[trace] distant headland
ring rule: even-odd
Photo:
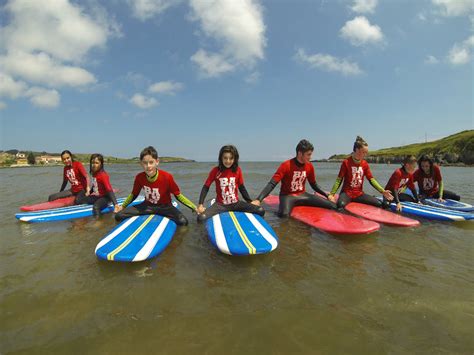
[[[12,150],[0,151],[0,167],[17,167],[40,166],[47,166],[62,165],[60,153],[37,152],[33,151],[24,151],[13,149]],[[108,164],[124,164],[137,163],[140,161],[138,157],[128,159],[109,156],[104,156],[104,162]],[[160,163],[170,163],[177,162],[181,163],[194,162],[194,160],[178,157],[160,157]],[[83,163],[89,164],[90,154],[84,154],[74,154],[75,159]]]
[[[387,148],[374,151],[370,151],[366,159],[369,163],[399,163],[408,155],[413,155],[419,157],[424,154],[431,156],[436,162],[441,164],[464,165],[474,165],[474,130],[466,130],[461,132],[451,135],[441,139],[429,142],[412,144],[398,147]],[[339,162],[346,158],[350,153],[342,154],[333,155],[327,159],[318,161]]]

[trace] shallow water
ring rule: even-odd
[[[474,222],[453,223],[422,220],[419,228],[399,228],[384,226],[376,234],[354,237],[329,235],[290,219],[280,219],[270,212],[265,216],[280,238],[280,245],[272,254],[247,257],[233,257],[220,254],[208,241],[204,226],[196,224],[194,216],[183,207],[191,225],[179,229],[169,247],[158,258],[135,264],[123,264],[98,261],[94,254],[95,245],[115,224],[111,215],[104,216],[98,226],[92,219],[40,224],[19,223],[13,216],[21,205],[40,202],[61,186],[61,167],[0,169],[0,193],[3,203],[0,207],[1,244],[0,255],[0,353],[151,353],[264,354],[306,353],[311,354],[344,353],[356,354],[447,353],[471,354],[474,350],[472,333],[474,318]],[[173,173],[183,193],[195,202],[212,163],[188,163],[184,164],[163,164],[161,168]],[[465,202],[474,203],[474,181],[471,168],[443,167],[446,189],[461,193]],[[263,188],[279,163],[265,163],[241,163],[249,193],[254,196]],[[114,187],[122,190],[121,197],[129,193],[135,174],[141,170],[138,165],[106,166]],[[330,189],[340,165],[317,163],[316,168],[318,182],[323,188]],[[371,165],[378,182],[385,183],[396,165]],[[366,191],[376,193],[366,181]]]

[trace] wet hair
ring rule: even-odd
[[[148,146],[141,151],[140,156],[140,161],[144,159],[143,158],[147,155],[150,155],[152,158],[157,159],[158,159],[158,153],[156,149],[152,146]]]
[[[220,148],[218,159],[218,168],[221,172],[222,171],[226,168],[223,163],[223,157],[224,153],[231,153],[234,159],[233,165],[231,166],[232,172],[236,172],[238,167],[239,155],[237,148],[233,145],[226,145]]]
[[[362,137],[358,136],[357,136],[353,146],[353,152],[355,152],[357,148],[358,149],[359,149],[365,146],[368,146],[368,144]]]
[[[421,167],[422,162],[427,161],[429,162],[430,166],[430,175],[434,174],[433,173],[433,161],[429,156],[424,154],[418,160],[418,166],[420,170],[424,173],[423,169]]]
[[[74,162],[75,160],[73,154],[72,155],[71,151],[67,150],[63,150],[60,155],[61,157],[61,159],[64,154],[69,154],[71,158],[71,161]]]
[[[95,153],[91,155],[90,160],[90,171],[91,175],[93,172],[92,165],[93,161],[97,158],[100,162],[101,164],[101,168],[98,170],[100,171],[104,169],[104,158],[102,154]]]
[[[304,139],[303,139],[297,144],[296,149],[296,153],[300,152],[305,153],[309,151],[314,151],[314,147],[308,140]]]
[[[417,163],[417,159],[416,158],[414,155],[408,155],[403,159],[402,164],[403,167],[406,164],[411,164],[409,165]]]

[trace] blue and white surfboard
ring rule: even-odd
[[[278,245],[278,237],[269,224],[260,216],[255,214],[240,212],[224,212],[216,215],[206,221],[206,226],[209,238],[212,244],[223,253],[230,255],[248,255],[268,253],[274,250]]]
[[[428,205],[451,210],[454,210],[466,212],[474,212],[474,206],[467,203],[462,202],[450,199],[447,199],[442,202],[441,202],[436,199],[424,199],[423,202],[424,203]]]
[[[99,242],[95,250],[95,253],[99,259],[112,261],[133,262],[142,261],[159,255],[168,245],[171,241],[177,227],[176,223],[168,218],[158,215],[142,215],[132,217],[125,220],[119,224]]]
[[[21,221],[30,223],[45,222],[68,220],[92,216],[93,212],[92,205],[85,204],[40,211],[18,213],[14,216]],[[143,196],[139,196],[129,205],[136,205],[141,203],[145,200]],[[110,204],[102,210],[102,213],[109,213],[113,211],[113,205]],[[120,198],[116,200],[120,205],[127,198]]]
[[[474,220],[474,214],[466,212],[451,210],[446,209],[432,206],[424,205],[412,202],[401,202],[403,208],[401,212],[414,215],[429,219],[443,221],[459,221]],[[396,204],[392,202],[390,206],[392,210],[396,211]]]

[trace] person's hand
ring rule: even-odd
[[[258,200],[254,200],[251,202],[253,205],[260,206],[261,204],[262,203]]]
[[[439,197],[437,201],[443,203],[441,202],[445,202],[445,200],[441,198],[440,199]]]
[[[116,213],[120,212],[123,208],[121,205],[115,205],[114,209],[114,213]]]
[[[202,214],[206,209],[203,204],[199,204],[196,210],[196,211],[198,214]]]
[[[401,203],[399,202],[398,204],[397,202],[396,209],[399,213],[400,212],[402,211],[402,207],[403,208]]]
[[[85,192],[85,196],[89,196],[90,194],[90,188],[87,188]]]
[[[335,194],[329,194],[328,196],[328,200],[332,202],[336,203],[336,199],[334,195]]]
[[[385,191],[381,194],[389,201],[392,201],[394,198],[391,192],[392,191],[387,190],[383,190]]]

